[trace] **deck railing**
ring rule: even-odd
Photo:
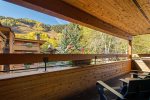
[[[7,64],[17,64],[28,63],[32,63],[43,62],[44,60],[51,61],[73,61],[93,59],[108,58],[114,58],[125,57],[129,57],[129,55],[127,54],[0,54],[0,65]]]
[[[126,54],[0,54],[0,65],[7,65],[7,69],[9,64],[10,65],[12,66],[7,70],[1,70],[0,72],[7,72],[14,71],[27,70],[38,69],[44,68],[46,72],[47,68],[59,66],[71,66],[69,67],[76,66],[80,66],[94,64],[98,64],[107,63],[115,61],[121,61],[123,57],[124,61],[125,60],[130,56]],[[69,61],[71,61],[67,63],[67,64],[63,62],[63,64],[62,65],[58,65],[57,62],[61,61]],[[35,68],[34,63],[38,63],[37,64]],[[55,64],[51,64],[51,62],[55,62]],[[45,63],[40,63],[43,62]]]

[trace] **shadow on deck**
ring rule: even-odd
[[[99,95],[96,89],[96,87],[94,87],[90,89],[77,95],[75,95],[71,97],[66,98],[63,100],[100,100],[99,97]],[[120,85],[121,87],[122,83],[119,79],[123,78],[130,77],[130,74],[124,74],[126,75],[122,75],[118,77],[111,79],[107,81],[105,81],[108,85],[117,89],[119,88]],[[108,92],[106,92],[106,96],[107,95],[111,96],[111,98],[116,98],[116,97]],[[109,96],[108,99],[109,100]]]

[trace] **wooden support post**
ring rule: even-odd
[[[128,48],[128,56],[129,54],[128,58],[131,60],[130,69],[133,69],[133,65],[132,56],[132,40],[128,40],[130,41],[127,43],[129,43]]]
[[[132,40],[129,40],[129,44],[128,49],[129,59],[132,60]]]

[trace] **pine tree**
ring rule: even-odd
[[[67,25],[63,31],[61,32],[63,33],[61,42],[60,46],[62,51],[62,53],[79,53],[80,49],[80,41],[81,37],[79,25],[75,24],[74,24],[70,23],[72,24]]]

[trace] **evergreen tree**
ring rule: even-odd
[[[52,30],[58,33],[61,33],[62,31],[67,25],[52,25],[50,28],[50,30]]]
[[[79,53],[80,51],[80,47],[81,49],[80,45],[80,41],[81,37],[79,25],[75,24],[74,24],[70,23],[72,24],[67,25],[63,31],[62,33],[63,33],[60,45],[62,52],[63,53]]]

